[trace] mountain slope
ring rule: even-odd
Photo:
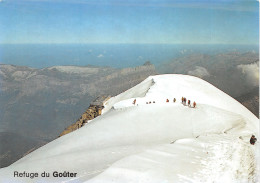
[[[259,117],[259,87],[255,88],[252,91],[235,98],[237,100],[241,103],[246,107],[258,117]]]
[[[29,139],[33,139],[39,141],[49,142],[54,139],[68,126],[77,120],[80,115],[84,112],[86,108],[97,96],[107,94],[112,95],[116,95],[128,89],[142,81],[150,75],[156,73],[153,65],[144,65],[132,68],[119,69],[106,67],[94,67],[88,66],[84,67],[74,66],[56,66],[48,68],[36,69],[20,66],[8,65],[0,64],[0,128],[1,132],[11,132],[22,138]],[[0,163],[0,167],[6,166],[19,159],[24,154],[19,149],[25,148],[24,151],[29,151],[32,147],[32,141],[24,140],[17,144],[12,142],[7,146],[1,150],[0,156],[4,158],[1,161],[6,163]],[[16,151],[16,153],[9,153],[9,157],[5,156],[9,151]],[[7,133],[3,133],[1,138],[8,138],[8,136],[2,137]]]
[[[21,136],[15,133],[9,132],[0,132],[0,147],[1,145],[0,152],[0,163],[2,167],[4,167],[10,165],[10,163],[12,163],[23,157],[24,154],[28,153],[28,151],[30,151],[34,150],[47,143],[46,141],[42,141],[31,138]]]
[[[82,182],[86,181],[93,182],[135,182],[139,180],[143,182],[155,182],[170,181],[183,182],[188,181],[195,182],[199,176],[205,182],[211,182],[211,180],[220,180],[222,174],[229,183],[247,179],[254,182],[256,180],[258,167],[256,160],[256,146],[250,146],[248,142],[252,132],[258,137],[258,119],[254,115],[238,102],[210,84],[196,77],[181,75],[161,75],[151,77],[127,91],[106,101],[102,115],[96,118],[80,129],[61,137],[31,153],[8,167],[0,170],[0,181],[36,182],[36,180],[47,182]],[[59,178],[51,176],[47,178],[13,178],[13,171],[40,172],[46,171],[51,173],[55,171],[61,172],[68,171],[77,173],[77,177],[67,177]],[[182,105],[179,99],[183,96],[197,102],[197,107],[193,108]],[[240,158],[243,153],[251,158],[247,161]],[[218,171],[212,179],[209,176],[213,170]],[[150,101],[156,101],[150,105],[145,103]],[[178,100],[175,104],[172,101],[174,97]],[[252,171],[241,172],[247,168]],[[167,97],[171,101],[166,103]],[[136,105],[132,104],[136,98]],[[226,166],[231,162],[233,166]],[[214,163],[217,159],[222,161]],[[175,170],[172,166],[176,163]],[[233,150],[236,150],[232,158]],[[228,168],[233,167],[232,171]]]

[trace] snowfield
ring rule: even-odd
[[[259,143],[253,146],[248,142],[253,133],[259,139],[259,119],[237,101],[207,82],[193,76],[179,75],[161,75],[149,77],[141,83],[121,94],[110,99],[106,103],[101,115],[80,129],[57,139],[29,154],[8,167],[0,169],[0,182],[52,182],[102,183],[106,182],[159,183],[182,182],[216,182],[223,183],[233,182],[238,183],[259,182]],[[14,171],[40,174],[36,178],[25,177],[14,177]],[[197,103],[196,109],[181,104],[181,96]],[[54,177],[52,173],[56,171],[61,173],[65,172],[77,173],[76,177]],[[40,176],[44,172],[51,173],[48,178]],[[136,98],[136,104],[132,103]],[[177,101],[173,102],[174,97]]]

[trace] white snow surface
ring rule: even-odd
[[[165,75],[151,76],[141,83],[121,94],[108,100],[102,114],[80,129],[57,139],[29,154],[8,167],[0,169],[0,182],[78,182],[98,183],[109,182],[157,183],[180,182],[246,182],[259,182],[259,145],[250,145],[249,140],[253,133],[259,138],[259,119],[237,101],[207,82],[193,76],[179,75]],[[51,173],[49,178],[42,178],[14,177],[14,171],[31,173],[36,172],[41,173],[45,171]],[[76,172],[78,176],[58,178],[52,175],[53,171],[64,172]],[[185,106],[180,103],[182,95],[192,102],[195,100],[197,104],[196,108]],[[178,99],[174,104],[173,98]],[[136,98],[136,105],[132,104]],[[145,104],[150,100],[152,104]],[[166,99],[170,100],[167,104]]]

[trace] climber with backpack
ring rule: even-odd
[[[256,136],[252,135],[250,139],[250,144],[254,145],[257,140],[258,139],[254,137]]]
[[[190,101],[189,99],[188,102],[188,106],[191,106]]]
[[[196,106],[196,102],[194,100],[193,104],[193,108],[197,107]]]

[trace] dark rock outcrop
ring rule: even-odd
[[[59,137],[67,134],[80,128],[86,124],[88,123],[88,121],[93,119],[101,115],[104,103],[111,97],[109,96],[101,96],[97,98],[92,102],[91,103],[87,110],[86,110],[76,122],[66,128],[59,136]]]

